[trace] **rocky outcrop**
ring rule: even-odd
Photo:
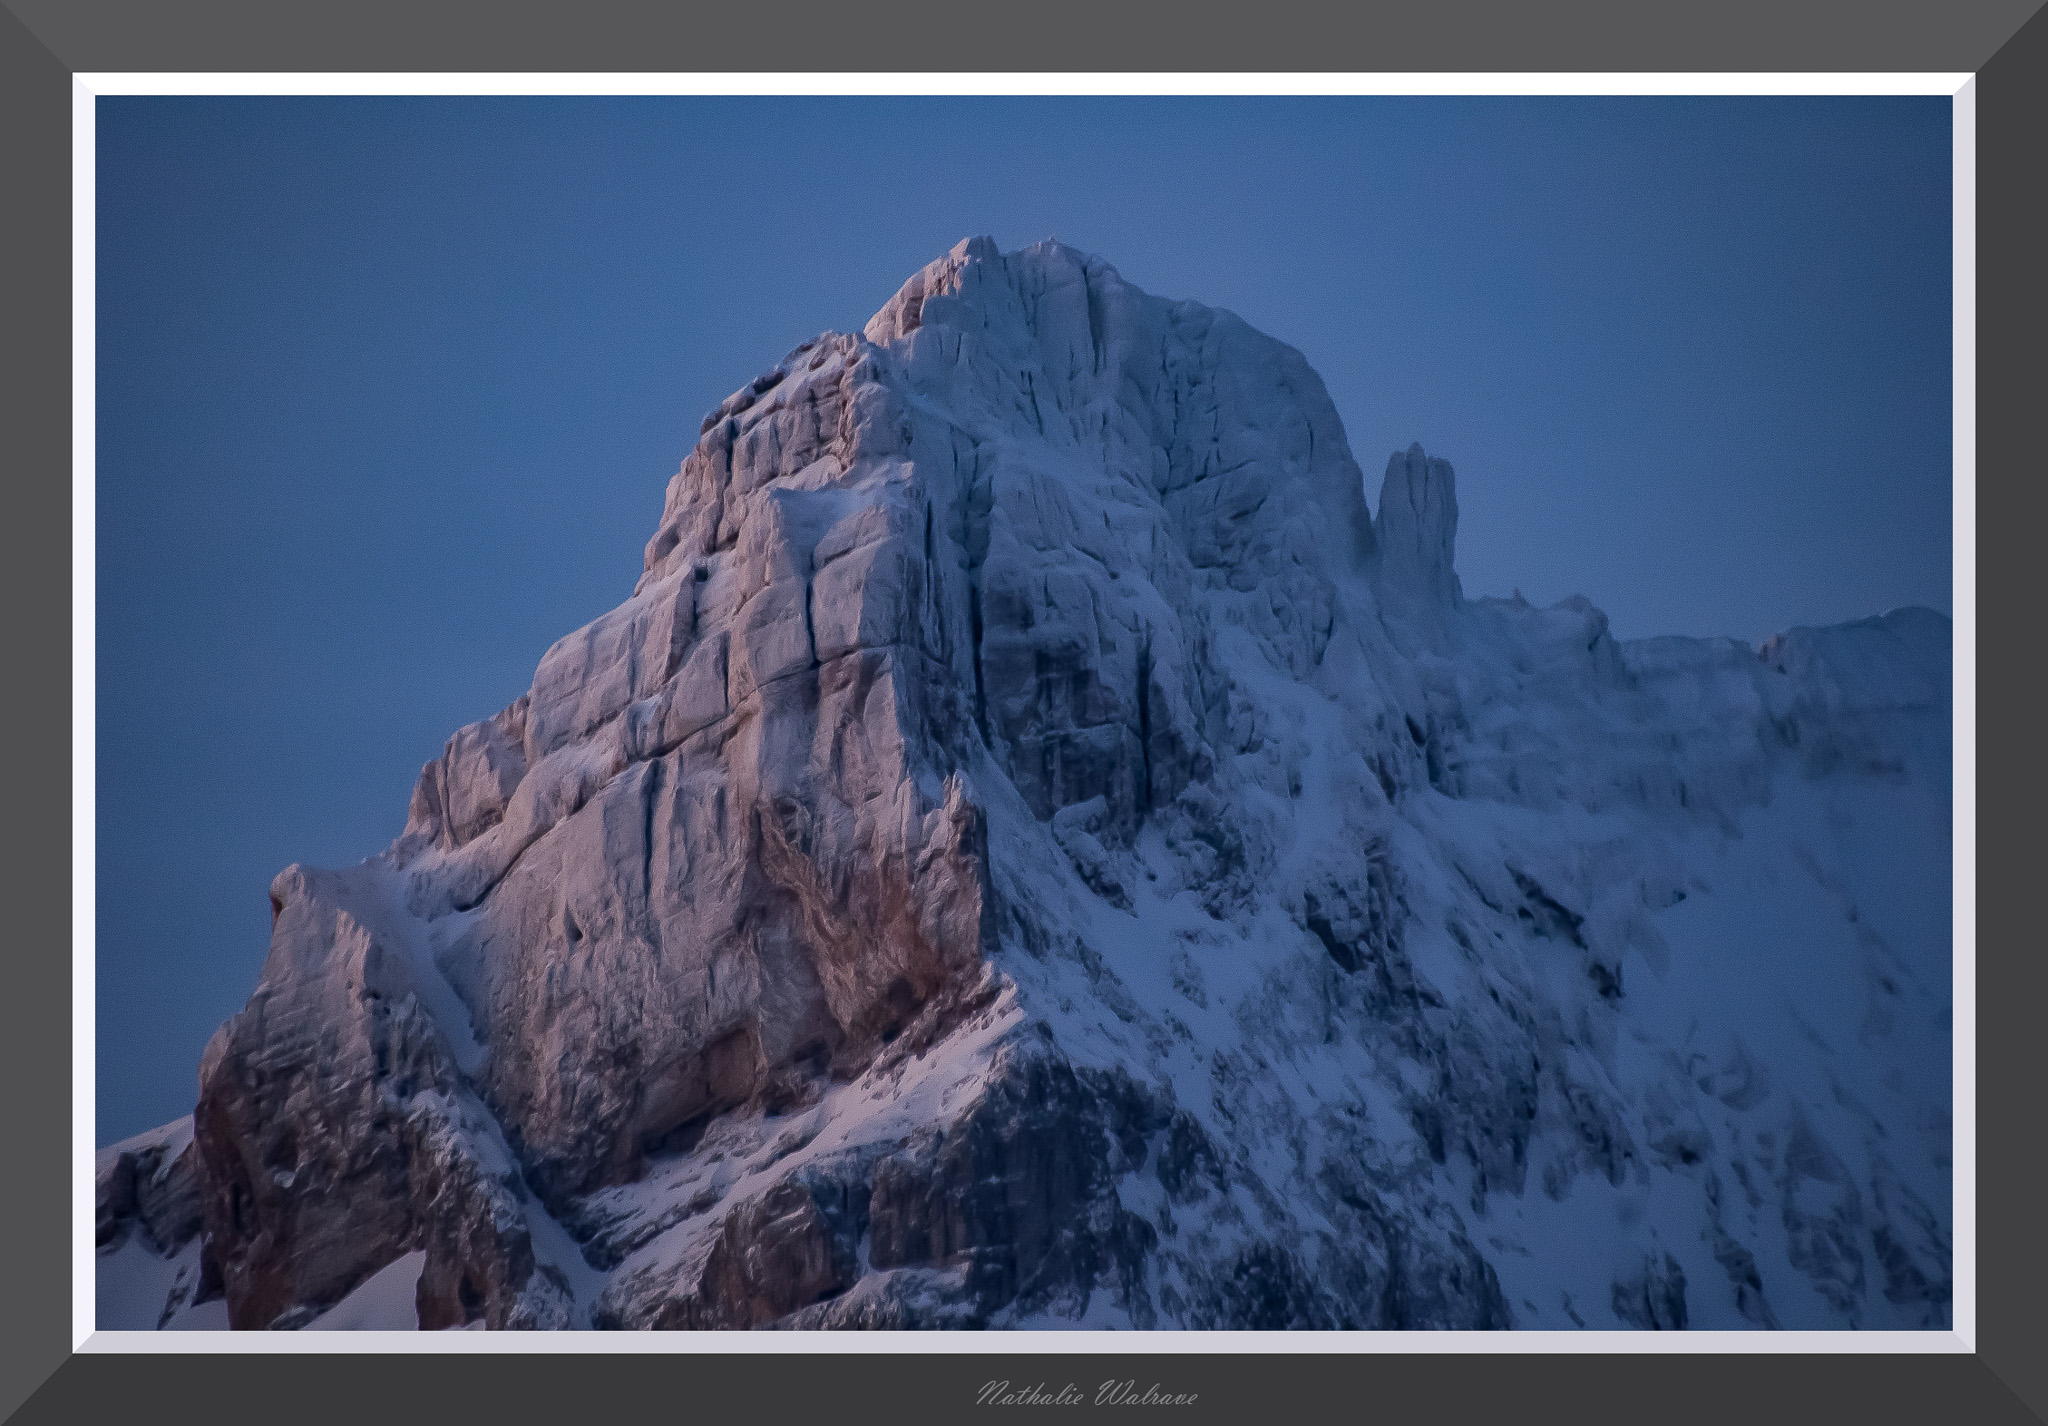
[[[1645,1330],[1683,1330],[1687,1324],[1685,1277],[1681,1265],[1667,1253],[1661,1260],[1645,1259],[1640,1268],[1613,1286],[1611,1305],[1615,1316],[1630,1327]]]
[[[1402,626],[1436,627],[1462,600],[1462,588],[1454,569],[1454,548],[1457,513],[1454,473],[1449,461],[1428,457],[1419,443],[1392,457],[1386,471],[1375,521],[1376,543],[1373,571],[1375,595],[1383,606],[1399,611]]]
[[[1616,640],[1588,601],[1466,600],[1454,568],[1453,471],[1415,446],[1391,460],[1373,512],[1330,399],[1301,356],[1224,312],[1144,295],[1100,261],[1051,243],[1010,255],[974,239],[915,276],[858,335],[824,334],[721,402],[674,479],[630,599],[549,649],[520,700],[456,734],[419,779],[402,836],[362,867],[279,876],[270,955],[254,996],[205,1053],[193,1146],[150,1221],[202,1222],[210,1270],[235,1327],[300,1326],[413,1252],[420,1324],[645,1328],[1101,1326],[1255,1328],[1932,1325],[1947,1312],[1945,870],[1947,622],[1920,610],[1774,641]],[[162,1164],[103,1170],[103,1234],[137,1220]]]
[[[566,1285],[537,1265],[523,1222],[521,1179],[475,1106],[451,1044],[420,997],[404,938],[391,935],[393,910],[365,880],[293,867],[272,885],[277,917],[271,956],[251,1005],[217,1034],[203,1058],[195,1143],[206,1164],[205,1218],[233,1327],[292,1326],[313,1318],[404,1252],[426,1250],[418,1297],[424,1326],[457,1325],[482,1316],[492,1327],[568,1325]]]
[[[95,1173],[96,1245],[102,1249],[118,1246],[128,1235],[139,1235],[154,1252],[166,1257],[176,1255],[202,1231],[204,1183],[189,1118],[114,1146],[98,1154]]]
[[[1099,1284],[1122,1309],[1149,1319],[1141,1270],[1153,1229],[1121,1208],[1114,1184],[1145,1153],[1143,1095],[1126,1081],[1095,1091],[1054,1054],[1013,1048],[998,1054],[978,1100],[954,1122],[919,1128],[898,1143],[809,1166],[726,1214],[701,1263],[691,1263],[681,1282],[646,1276],[622,1276],[599,1310],[604,1325],[655,1327],[754,1327],[802,1313],[806,1326],[919,1324],[920,1304],[935,1280],[950,1284],[943,1326],[982,1326],[998,1311],[1031,1311],[1088,1298]],[[837,1302],[868,1273],[881,1279],[856,1299]]]

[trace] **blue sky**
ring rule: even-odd
[[[1301,349],[1327,381],[1374,496],[1389,451],[1418,439],[1459,470],[1459,567],[1467,594],[1588,595],[1620,634],[1765,634],[1920,603],[1949,612],[1950,143],[1947,99],[449,100],[127,98],[98,100],[98,1106],[101,1143],[189,1111],[204,1041],[252,989],[268,942],[268,880],[287,863],[352,864],[398,834],[414,777],[452,731],[516,698],[545,647],[629,594],[670,477],[715,402],[820,329],[856,330],[910,273],[972,233],[1014,248],[1048,235],[1101,255],[1144,289],[1228,308]]]

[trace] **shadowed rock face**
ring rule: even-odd
[[[179,1135],[173,1140],[119,1146],[102,1154],[96,1166],[96,1245],[105,1248],[132,1233],[140,1233],[159,1254],[172,1257],[202,1231],[205,1186],[199,1156],[189,1136]]]
[[[914,277],[858,336],[826,333],[724,401],[674,479],[631,598],[547,651],[525,696],[455,735],[418,781],[403,836],[361,867],[279,875],[270,955],[250,1003],[207,1047],[185,1197],[202,1206],[209,1268],[236,1327],[299,1326],[408,1251],[425,1251],[417,1304],[422,1326],[843,1327],[1066,1325],[1365,1328],[1536,1325],[1880,1325],[1946,1313],[1947,1212],[1928,1167],[1946,1153],[1945,1110],[1883,1065],[1944,1062],[1939,959],[1914,911],[1875,899],[1858,852],[1809,832],[1870,814],[1927,818],[1944,743],[1946,623],[1921,611],[1785,637],[1758,653],[1727,640],[1614,641],[1592,605],[1465,599],[1452,565],[1456,510],[1450,466],[1414,448],[1391,461],[1374,519],[1331,401],[1300,355],[1223,312],[1143,295],[1102,262],[1051,243],[1006,256],[976,238]],[[1806,979],[1781,983],[1783,958],[1716,964],[1755,897],[1809,947]],[[107,1241],[134,1215],[140,1163],[102,1174]],[[1763,1003],[1832,1048],[1809,1063],[1752,1025]],[[1746,857],[1805,868],[1781,907]],[[1562,1261],[1592,1214],[1612,1241]]]

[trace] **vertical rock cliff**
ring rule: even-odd
[[[1299,354],[1225,312],[1144,295],[1102,262],[1049,242],[1009,255],[976,238],[914,276],[858,335],[825,334],[727,398],[674,478],[631,598],[547,651],[525,697],[456,735],[422,774],[399,840],[357,868],[279,874],[270,955],[250,1002],[208,1045],[195,1117],[101,1164],[103,1277],[184,1255],[156,1321],[215,1299],[238,1328],[315,1325],[403,1270],[420,1327],[1940,1327],[1949,1320],[1949,625],[1917,610],[1772,640],[1614,640],[1594,606],[1465,598],[1454,568],[1454,472],[1416,447],[1393,456],[1373,511],[1325,387]]]

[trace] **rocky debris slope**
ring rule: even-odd
[[[1007,256],[975,238],[912,278],[859,335],[825,334],[724,401],[673,481],[632,598],[547,651],[527,696],[456,735],[420,778],[403,836],[361,867],[278,876],[271,953],[251,1002],[210,1044],[176,1203],[201,1205],[204,1277],[235,1327],[304,1326],[403,1259],[423,1327],[1936,1327],[1949,1320],[1948,624],[1923,610],[1773,639],[1615,641],[1591,604],[1466,599],[1454,569],[1454,474],[1418,447],[1392,458],[1373,514],[1326,390],[1300,355],[1224,312],[1144,295],[1101,262],[1050,242]],[[138,1155],[127,1179],[102,1179],[102,1223],[145,1222]]]

